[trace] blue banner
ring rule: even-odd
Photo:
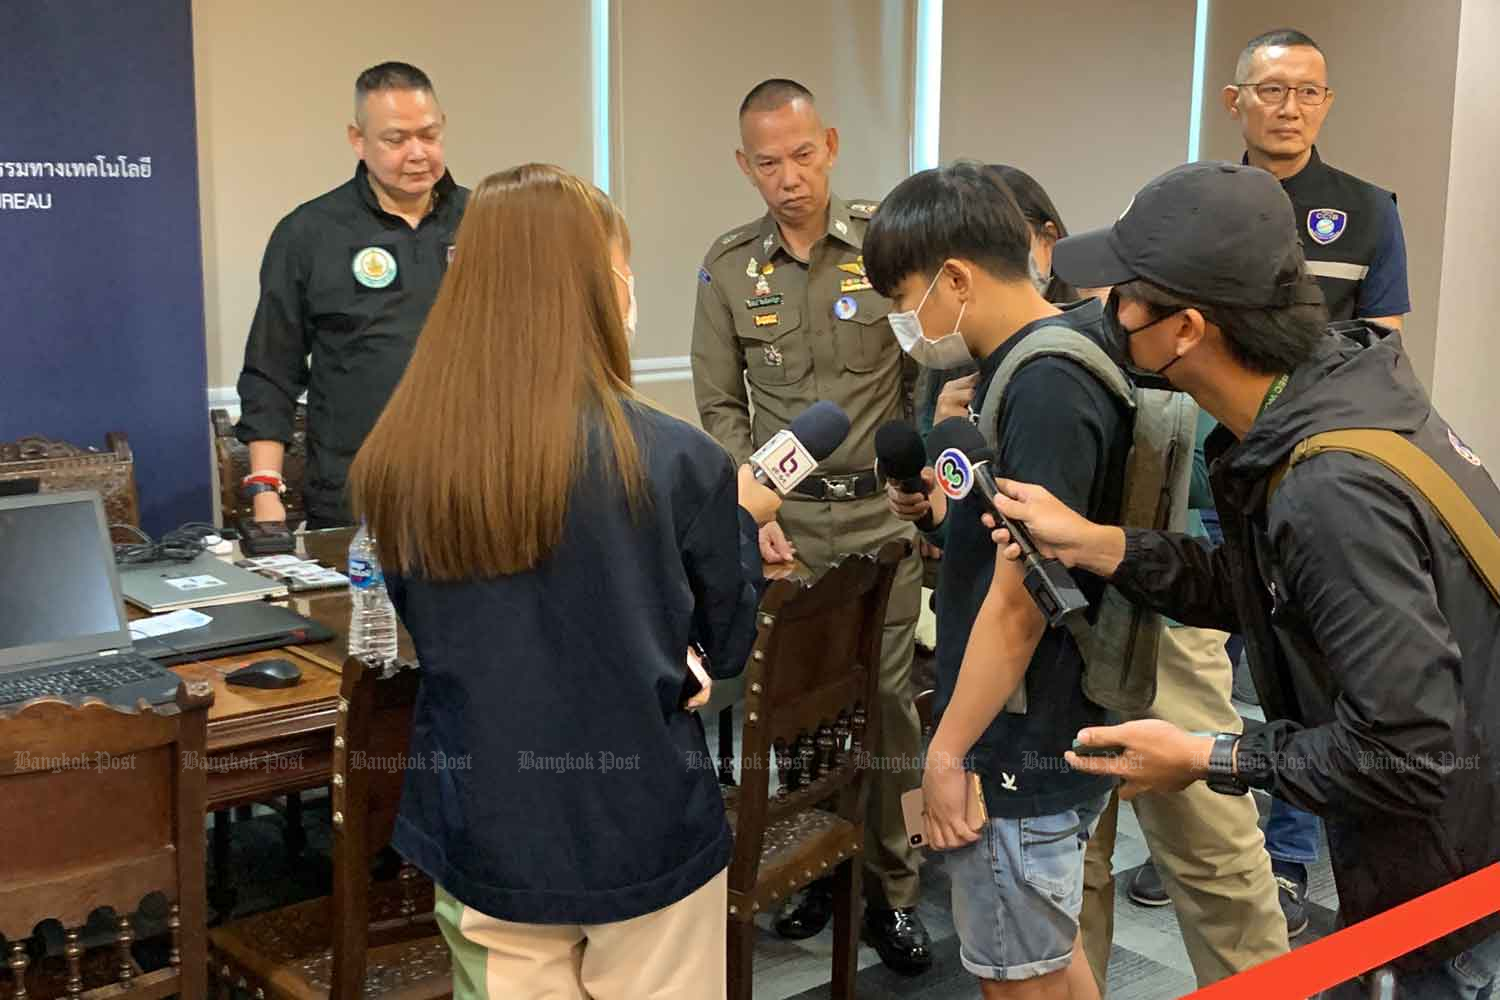
[[[144,526],[153,534],[212,514],[190,0],[13,0],[5,5],[0,42],[0,92],[7,110],[0,140],[0,441],[35,434],[102,449],[105,432],[124,431],[134,451]]]

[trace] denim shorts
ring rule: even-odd
[[[1082,901],[1085,845],[1108,801],[1108,794],[1058,813],[1037,817],[992,819],[978,841],[946,854],[944,863],[951,879],[953,912],[963,966],[978,978],[996,980],[1026,980],[1065,969],[1071,961]]]

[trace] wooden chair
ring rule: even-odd
[[[217,408],[210,411],[221,511],[220,526],[233,527],[239,518],[252,513],[252,505],[242,499],[239,487],[243,478],[251,472],[248,446],[237,439],[227,410]],[[282,472],[287,489],[283,502],[287,512],[287,524],[294,527],[306,519],[306,507],[303,492],[306,464],[306,405],[298,402],[295,410],[293,440],[285,453]]]
[[[353,657],[345,660],[334,742],[334,776],[332,780],[333,878],[332,895],[232,921],[209,932],[209,969],[222,997],[230,997],[235,986],[257,998],[335,998],[384,997],[411,1000],[452,996],[451,956],[433,921],[433,883],[404,862],[396,879],[371,883],[371,861],[390,841],[398,808],[404,769],[400,763],[409,753],[412,712],[420,680],[420,670],[408,667],[387,678]]]
[[[204,811],[207,779],[202,767],[212,687],[204,681],[181,684],[175,704],[129,711],[90,701],[80,708],[58,700],[37,700],[0,712],[0,855],[5,885],[0,894],[0,934],[5,938],[8,970],[0,971],[0,995],[17,999],[49,996],[162,998],[167,996],[202,997],[206,991]],[[131,918],[145,897],[159,892],[167,896],[170,950],[167,967],[144,973],[131,952],[138,924]],[[65,928],[65,958],[32,961],[26,945],[38,922],[55,918]],[[86,953],[81,936],[92,912],[105,906],[114,910],[114,946]]]
[[[0,482],[14,483],[41,492],[57,492],[73,490],[94,490],[102,496],[109,523],[140,527],[139,497],[134,472],[133,454],[124,433],[111,432],[105,435],[105,450],[86,449],[40,436],[25,437],[14,442],[0,442]]]
[[[734,856],[729,871],[728,979],[730,1000],[750,1000],[756,915],[834,869],[835,897],[832,997],[854,997],[860,890],[859,854],[863,847],[867,775],[867,748],[875,743],[878,721],[879,661],[887,601],[897,567],[909,551],[909,542],[890,542],[873,556],[847,556],[811,586],[799,580],[783,580],[770,585],[761,603],[757,640],[747,668],[740,785],[723,789],[735,834]],[[782,781],[774,797],[769,794],[769,764],[774,749]]]

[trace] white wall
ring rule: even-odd
[[[1500,260],[1500,190],[1494,180],[1495,163],[1500,163],[1500,118],[1495,111],[1500,94],[1500,67],[1494,57],[1494,42],[1500,38],[1500,5],[1490,0],[1464,0],[1460,22],[1446,219],[1442,253],[1442,296],[1438,312],[1433,396],[1443,415],[1487,465],[1493,477],[1500,468],[1500,406],[1496,403],[1495,380],[1500,371],[1500,337],[1495,333],[1500,312],[1500,283],[1495,280],[1495,266]]]
[[[962,157],[1010,164],[1026,170],[1047,190],[1071,232],[1112,224],[1145,181],[1186,160],[1193,62],[1194,0],[1121,3],[1116,0],[944,0],[940,151],[944,161]]]

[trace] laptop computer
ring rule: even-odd
[[[199,608],[287,595],[287,589],[284,583],[238,567],[211,554],[204,553],[187,562],[157,561],[121,567],[120,582],[125,601],[153,613],[189,608]]]
[[[141,699],[152,705],[173,701],[181,678],[133,650],[101,498],[96,492],[80,491],[0,498],[0,577],[6,590],[0,602],[0,708],[46,695],[76,702],[88,696],[133,708]]]
[[[280,605],[257,601],[215,606],[203,611],[211,620],[202,626],[155,637],[137,635],[134,642],[135,651],[166,666],[208,657],[233,656],[264,649],[323,642],[333,639],[337,633],[324,625]]]

